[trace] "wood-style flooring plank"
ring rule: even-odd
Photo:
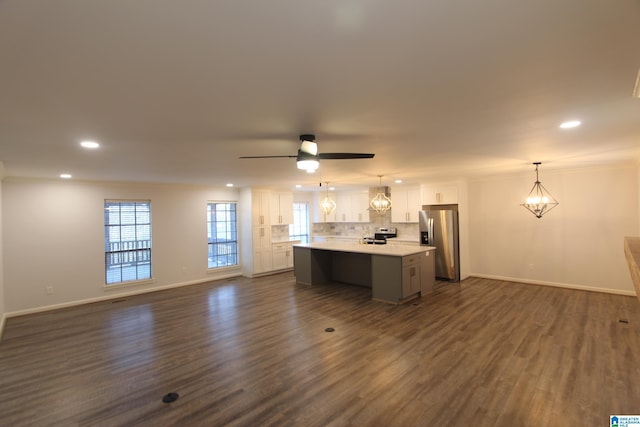
[[[455,284],[437,282],[432,293],[399,306],[371,301],[370,289],[336,283],[313,287],[297,285],[291,272],[254,279],[237,278],[8,319],[0,347],[0,426],[161,426],[173,425],[240,426],[396,426],[419,425],[527,426],[553,425],[558,420],[577,420],[583,425],[605,425],[610,414],[640,414],[640,306],[636,298],[474,278]],[[160,401],[168,392],[179,392],[179,400],[169,404]]]

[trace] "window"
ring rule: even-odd
[[[294,203],[293,206],[294,211],[293,224],[289,224],[289,237],[295,240],[299,240],[303,243],[309,243],[309,222],[308,203],[303,202],[301,203]]]
[[[105,281],[106,285],[146,279],[151,279],[151,207],[150,201],[129,201],[105,200],[104,209]]]
[[[210,202],[207,206],[208,251],[208,268],[215,268],[238,265],[237,219],[237,204],[233,202]]]

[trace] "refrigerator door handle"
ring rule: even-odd
[[[432,245],[433,247],[434,241],[434,233],[433,222],[433,218],[429,218],[428,221],[429,245]]]

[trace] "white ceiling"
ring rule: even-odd
[[[0,0],[0,157],[8,176],[52,177],[66,171],[81,180],[113,180],[178,183],[292,186],[297,183],[315,188],[321,180],[341,185],[376,185],[382,173],[384,185],[399,177],[410,182],[517,171],[533,171],[532,161],[543,161],[542,170],[618,162],[637,162],[640,157],[640,99],[631,96],[640,64],[640,0],[393,0],[275,0],[265,1],[217,0]],[[300,133],[315,133],[320,152],[374,152],[372,160],[323,160],[316,175],[297,170],[294,159],[239,160],[246,155],[295,155]],[[77,145],[81,139],[97,140],[102,148],[88,153]],[[584,123],[575,130],[561,130],[558,123],[575,117]]]

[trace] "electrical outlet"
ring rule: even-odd
[[[54,294],[54,290],[53,286],[47,286],[45,289],[47,295],[51,295]]]
[[[534,264],[532,263],[529,264],[529,269],[530,271],[534,270]]]

